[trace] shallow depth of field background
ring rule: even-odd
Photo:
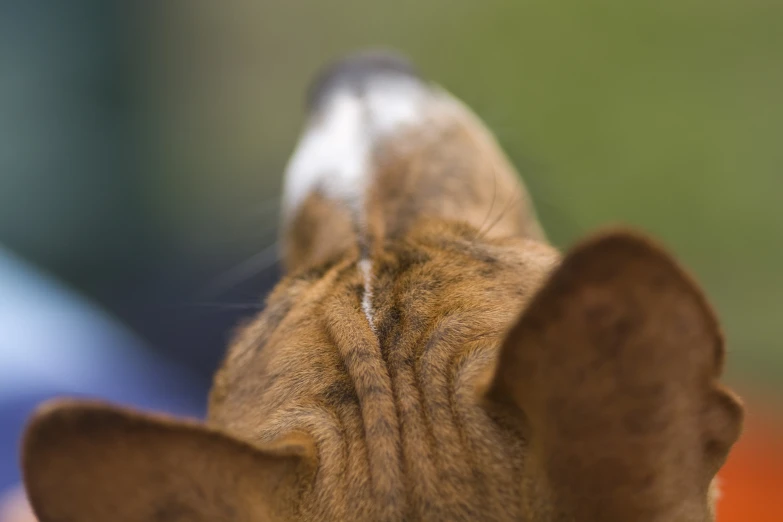
[[[562,249],[604,224],[627,224],[646,231],[665,243],[702,283],[724,325],[729,347],[728,378],[765,422],[783,411],[783,112],[783,3],[776,0],[550,1],[374,1],[320,0],[233,2],[184,1],[138,2],[101,1],[47,2],[0,0],[0,243],[108,310],[155,349],[186,362],[207,382],[236,320],[258,310],[262,297],[280,274],[267,254],[276,239],[280,177],[303,122],[303,93],[313,72],[342,53],[368,46],[393,47],[411,56],[422,71],[470,104],[495,132],[527,183],[547,232]],[[236,285],[216,285],[249,258],[254,269]]]

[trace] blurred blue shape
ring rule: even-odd
[[[204,391],[198,378],[189,374],[182,368],[148,350],[143,343],[108,315],[48,277],[32,268],[6,250],[0,248],[0,491],[19,481],[18,454],[20,439],[26,420],[40,402],[56,396],[89,397],[155,411],[187,416],[202,416],[204,412]]]

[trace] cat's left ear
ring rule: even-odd
[[[300,483],[315,471],[313,446],[306,440],[293,439],[284,441],[272,448],[257,448],[201,424],[144,414],[103,404],[60,401],[41,408],[28,427],[23,447],[23,472],[30,502],[40,522],[164,522],[263,521],[290,520]]]

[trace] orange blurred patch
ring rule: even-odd
[[[744,434],[733,450],[726,464],[719,474],[722,494],[718,506],[718,522],[783,522],[783,426],[777,423],[749,417],[746,421]]]

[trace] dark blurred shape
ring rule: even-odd
[[[149,205],[148,196],[153,152],[139,88],[138,38],[132,22],[150,7],[113,0],[81,0],[67,3],[38,0],[8,0],[0,3],[0,115],[0,242],[56,274],[115,313],[155,349],[178,358],[208,378],[222,355],[231,330],[240,317],[255,313],[277,276],[274,265],[222,293],[207,304],[198,302],[198,294],[205,284],[247,252],[231,252],[211,261],[182,249],[166,232]],[[233,305],[238,302],[247,304],[242,308]]]
[[[114,267],[123,265],[143,269],[150,265],[152,256],[146,255],[154,245],[154,228],[146,217],[139,179],[139,150],[133,127],[132,84],[128,58],[124,50],[126,35],[118,2],[97,0],[64,3],[38,0],[6,0],[0,4],[0,114],[0,173],[0,241],[91,292],[114,280]]]
[[[344,87],[350,91],[360,94],[366,90],[367,84],[380,76],[405,76],[415,79],[419,79],[419,73],[411,62],[401,54],[386,50],[373,50],[353,53],[324,68],[310,85],[307,96],[307,104],[309,108],[314,109],[318,108],[325,98],[336,89]]]

